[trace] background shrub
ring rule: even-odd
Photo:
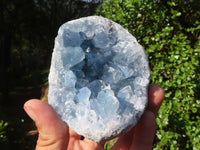
[[[161,85],[164,89],[166,93],[165,100],[160,110],[156,120],[158,126],[154,143],[154,150],[167,149],[188,149],[199,150],[200,136],[200,79],[199,75],[200,71],[199,65],[200,43],[200,0],[172,0],[168,1],[148,0],[111,0],[104,2],[96,13],[119,23],[124,27],[129,30],[145,48],[150,61],[151,73],[151,78],[152,82]]]
[[[8,123],[3,121],[3,120],[0,120],[0,143],[8,142],[7,141],[6,132],[6,128],[8,124],[6,124]]]

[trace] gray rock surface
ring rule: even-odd
[[[97,16],[91,16],[67,22],[60,27],[55,42],[55,46],[53,51],[49,79],[49,93],[48,97],[50,105],[54,108],[64,122],[79,134],[87,138],[96,142],[100,142],[108,140],[117,136],[131,129],[137,122],[141,116],[148,102],[148,88],[150,77],[150,72],[147,57],[143,48],[131,34],[120,25],[108,19]]]

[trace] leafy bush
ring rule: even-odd
[[[150,0],[110,0],[103,3],[97,12],[97,14],[108,18],[120,24],[130,31],[145,48],[150,62],[151,74],[151,79],[153,83],[160,84],[164,89],[166,93],[165,100],[160,110],[156,120],[158,126],[154,143],[154,150],[167,149],[196,150],[199,148],[200,138],[200,93],[199,95],[200,87],[200,79],[199,75],[200,71],[199,67],[200,41],[200,0],[170,0],[166,1]]]
[[[6,130],[5,130],[8,124],[9,123],[2,121],[4,120],[0,120],[0,144],[6,142],[7,142]]]

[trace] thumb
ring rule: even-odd
[[[66,125],[60,118],[50,105],[39,100],[30,100],[24,104],[24,108],[26,112],[31,118],[35,122],[39,132],[39,135],[37,143],[36,150],[53,150],[57,149],[62,150],[66,150],[68,145],[69,137],[68,127]]]

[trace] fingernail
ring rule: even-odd
[[[24,109],[31,119],[36,122],[37,121],[37,117],[32,108],[30,107],[32,106],[24,106]]]

